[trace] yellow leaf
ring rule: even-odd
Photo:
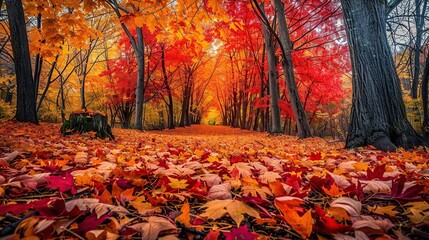
[[[233,200],[227,199],[229,200],[214,200],[206,203],[200,208],[206,208],[203,214],[199,215],[202,217],[206,217],[210,219],[216,219],[220,218],[226,214],[228,214],[234,221],[237,225],[238,228],[244,219],[244,214],[257,218],[260,218],[259,214],[256,210],[242,202],[237,200]]]
[[[169,185],[171,185],[169,186],[175,189],[185,189],[190,185],[186,183],[187,181],[186,179],[180,180],[174,178],[168,177],[170,181]]]
[[[356,171],[367,171],[368,167],[369,167],[367,163],[362,162],[358,162],[358,163],[353,164],[353,168],[354,167]]]
[[[156,213],[160,213],[161,211],[162,210],[158,207],[153,207],[149,202],[145,202],[145,197],[141,196],[130,202],[130,204],[136,209],[139,214],[143,215]]]
[[[389,205],[384,207],[375,205],[376,206],[367,206],[368,210],[372,212],[378,214],[383,215],[385,214],[393,217],[394,216],[399,213],[398,211],[394,210],[395,206],[391,206]]]
[[[261,187],[258,182],[254,179],[250,177],[246,177],[241,180],[242,184],[242,189],[244,197],[245,196],[253,196],[258,197],[258,196],[264,199],[268,198],[267,197],[267,195],[272,195],[271,191],[266,187],[265,186]]]
[[[329,207],[327,210],[328,215],[332,217],[336,220],[340,222],[347,221],[351,221],[351,218],[348,213],[344,208],[336,207]]]
[[[78,186],[89,186],[93,185],[93,182],[91,178],[86,171],[85,174],[81,175],[75,176],[75,184]]]

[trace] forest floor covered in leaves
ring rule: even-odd
[[[302,140],[289,136],[277,136],[218,126],[195,126],[171,130],[142,132],[134,130],[113,129],[117,141],[95,139],[93,133],[68,136],[60,136],[60,125],[43,123],[35,125],[2,121],[0,125],[0,237],[8,236],[12,239],[32,238],[117,239],[277,239],[333,239],[429,239],[429,209],[429,155],[424,148],[393,153],[383,153],[371,148],[349,150],[343,149],[343,144],[316,138]]]

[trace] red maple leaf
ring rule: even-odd
[[[57,189],[62,193],[66,192],[66,191],[70,190],[72,194],[76,194],[76,190],[74,186],[74,182],[72,174],[66,173],[65,176],[50,176],[46,177],[46,180],[50,182],[47,186],[48,188],[53,189]]]
[[[108,217],[109,219],[109,214],[104,215],[99,218],[97,218],[97,215],[94,211],[93,213],[85,218],[78,226],[78,231],[81,233],[85,233],[91,230],[97,229],[99,225],[103,223]]]
[[[238,228],[233,228],[231,232],[224,232],[223,234],[225,235],[225,239],[228,240],[242,239],[251,240],[256,239],[259,235],[255,233],[251,232],[249,232],[247,226],[245,225]]]
[[[327,216],[326,212],[319,206],[316,206],[314,213],[313,211],[313,216],[316,220],[315,227],[314,225],[314,229],[318,232],[330,235],[337,233],[342,233],[353,230],[354,229],[350,226],[345,225],[337,223],[333,218]]]
[[[47,204],[54,200],[51,198],[46,198],[42,199],[25,204],[10,204],[0,205],[0,215],[4,215],[9,212],[13,214],[14,215],[18,215],[26,211],[31,208],[38,208],[47,206]]]
[[[408,188],[404,191],[405,182],[406,182],[405,176],[401,175],[400,177],[392,181],[391,196],[395,199],[402,203],[402,202],[413,201],[417,201],[423,199],[418,195],[423,191],[424,187],[423,185],[414,185]]]

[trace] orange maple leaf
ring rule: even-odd
[[[299,216],[298,214],[295,210],[290,208],[285,205],[283,205],[281,209],[278,206],[279,210],[283,213],[283,218],[302,238],[307,239],[311,234],[313,226],[313,219],[311,215],[311,210],[306,211],[303,216]]]

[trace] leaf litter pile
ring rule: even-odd
[[[333,143],[317,138],[302,140],[289,136],[275,136],[224,127],[195,126],[180,129],[148,132],[114,129],[116,141],[96,139],[92,133],[62,137],[59,133],[59,125],[43,123],[39,126],[9,122],[0,124],[0,235],[12,239],[63,238],[74,239],[301,239],[428,239],[429,205],[428,201],[429,183],[429,155],[424,148],[393,153],[383,153],[371,148],[345,150],[342,143]]]

